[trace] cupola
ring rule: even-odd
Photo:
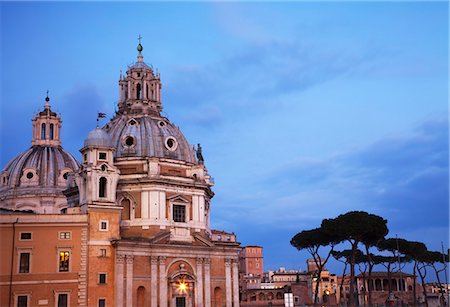
[[[39,112],[32,120],[32,145],[38,145],[57,146],[61,145],[60,132],[62,124],[62,121],[59,115],[51,110],[49,101],[48,92],[47,90],[47,96],[45,99],[46,102],[44,106],[44,110]]]
[[[119,83],[119,107],[118,114],[125,114],[148,115],[154,115],[158,116],[162,110],[161,97],[161,83],[159,74],[154,72],[153,68],[144,62],[142,53],[143,47],[140,42],[141,38],[139,36],[139,43],[137,49],[138,53],[137,62],[129,66],[125,77],[120,74]]]

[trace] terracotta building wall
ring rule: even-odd
[[[0,217],[0,236],[2,241],[0,275],[0,306],[8,306],[10,292],[12,296],[11,302],[15,304],[18,295],[28,295],[29,306],[36,306],[40,304],[47,304],[54,307],[59,293],[67,293],[71,306],[76,306],[78,302],[78,280],[80,268],[81,242],[81,237],[87,226],[86,215],[75,215],[71,216],[65,215],[9,215]],[[69,252],[69,271],[59,272],[59,252]],[[29,253],[29,272],[19,273],[20,253]],[[25,240],[21,238],[21,233],[31,233],[31,239]],[[13,250],[13,223],[18,219],[15,225],[15,241]],[[13,254],[12,273],[11,277],[11,261],[3,261],[11,259]]]

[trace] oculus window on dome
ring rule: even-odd
[[[135,138],[132,136],[126,136],[124,140],[124,145],[129,146],[127,147],[131,147],[135,145]]]
[[[178,144],[175,138],[171,136],[169,137],[167,137],[165,141],[165,146],[168,150],[173,151],[175,151],[178,145]]]

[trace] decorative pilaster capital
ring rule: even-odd
[[[204,258],[204,262],[205,266],[209,266],[211,263],[211,259],[209,258]]]
[[[228,267],[229,267],[231,263],[231,259],[229,258],[225,258],[225,266]]]
[[[151,256],[150,259],[151,264],[154,265],[158,264],[158,257],[156,256]]]
[[[160,266],[161,265],[165,265],[166,257],[164,256],[159,256],[158,258]]]
[[[133,255],[126,255],[126,263],[129,264],[133,264],[133,257],[134,259]]]
[[[204,258],[198,257],[197,256],[196,262],[197,260],[197,265],[201,265],[204,261]]]
[[[118,255],[116,255],[116,263],[121,264],[125,263],[124,262],[124,260],[125,256],[120,254]]]

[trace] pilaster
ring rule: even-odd
[[[131,255],[127,255],[126,258],[127,271],[126,274],[126,306],[133,306],[133,299],[132,301],[133,293],[132,289],[133,279],[133,256]]]
[[[124,255],[116,255],[115,268],[115,306],[118,307],[123,307],[123,285],[124,277],[123,272],[124,274]]]

